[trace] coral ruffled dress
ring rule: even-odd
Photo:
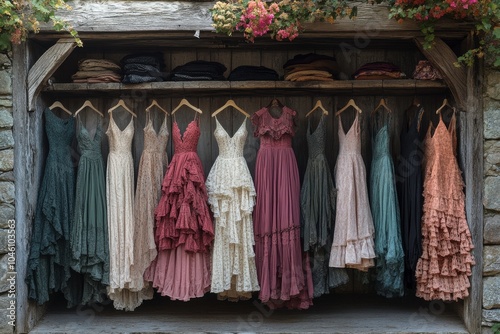
[[[456,147],[455,114],[453,114],[448,130],[441,118],[432,135],[432,124],[427,133],[425,144],[425,157],[424,202],[422,222],[423,252],[417,264],[416,276],[417,288],[416,295],[426,300],[433,300],[438,299],[448,301],[461,299],[468,296],[469,278],[474,261],[471,251],[473,247],[470,230],[467,224],[465,212],[465,195],[463,191],[464,184],[456,157]]]

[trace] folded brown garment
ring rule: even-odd
[[[334,73],[338,72],[338,65],[336,61],[335,60],[323,59],[319,59],[306,64],[296,64],[285,67],[284,69],[286,73],[290,73],[298,69],[323,69],[328,71]]]
[[[331,78],[319,76],[310,75],[308,76],[301,76],[296,78],[295,79],[290,81],[300,82],[307,81],[334,81],[334,79],[330,77]]]
[[[117,64],[109,60],[103,59],[84,59],[79,61],[79,66],[82,66],[87,68],[90,67],[100,67],[108,69],[112,69],[120,71],[121,67]]]
[[[406,77],[406,75],[402,72],[392,72],[388,71],[372,70],[366,70],[368,71],[363,71],[359,73],[353,78],[358,79],[361,77],[370,76],[386,76],[388,77],[397,79]]]
[[[120,73],[121,72],[120,70],[105,68],[107,67],[93,66],[79,66],[79,71],[108,71],[110,70],[116,73]]]
[[[110,70],[106,70],[102,71],[79,71],[72,75],[72,79],[76,79],[93,78],[104,75],[109,76],[115,77],[119,79],[121,78],[121,76],[115,72]]]
[[[94,78],[78,79],[74,79],[73,82],[76,83],[102,83],[117,82],[121,82],[121,80],[114,77],[105,76],[102,76]]]
[[[293,81],[294,81],[295,78],[303,76],[313,76],[331,78],[332,74],[326,71],[314,70],[302,70],[304,71],[299,71],[289,74],[285,76],[284,80]]]

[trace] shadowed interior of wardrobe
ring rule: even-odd
[[[169,112],[184,98],[203,111],[199,120],[201,135],[198,145],[198,154],[202,162],[206,178],[218,154],[218,146],[213,134],[217,122],[210,114],[231,99],[249,114],[267,106],[275,97],[284,105],[296,111],[296,133],[293,139],[293,147],[302,181],[308,159],[306,135],[308,120],[305,116],[319,99],[329,112],[326,118],[326,155],[332,175],[339,149],[338,134],[339,119],[335,115],[335,111],[342,108],[351,97],[363,111],[360,117],[362,153],[368,176],[370,172],[371,147],[370,114],[383,97],[392,110],[391,133],[392,154],[396,169],[400,150],[399,135],[406,119],[405,111],[417,96],[425,110],[422,127],[425,132],[430,120],[436,125],[439,117],[434,113],[446,97],[452,102],[448,90],[420,91],[415,87],[396,94],[383,88],[374,95],[352,90],[341,92],[329,90],[262,90],[256,93],[247,90],[244,94],[234,91],[207,91],[202,93],[179,90],[172,93],[138,89],[118,91],[92,92],[83,91],[67,92],[47,91],[42,94],[42,103],[49,107],[56,99],[74,113],[87,99],[105,115],[104,119],[89,109],[80,112],[78,116],[93,137],[98,122],[102,122],[103,130],[107,129],[109,122],[108,110],[121,99],[137,114],[134,124],[135,130],[132,148],[136,178],[143,145],[143,129],[146,124],[146,109],[154,99]],[[432,312],[433,304],[415,298],[411,290],[405,298],[387,299],[375,296],[373,280],[366,283],[367,274],[348,269],[350,282],[333,290],[331,295],[315,299],[315,305],[306,311],[276,310],[267,318],[254,301],[234,303],[216,300],[213,294],[185,303],[172,301],[158,295],[151,301],[146,301],[134,313],[114,311],[111,303],[95,314],[94,325],[97,318],[111,316],[108,321],[112,324],[130,319],[130,325],[119,325],[124,330],[130,330],[134,319],[147,323],[151,315],[152,323],[160,326],[164,320],[175,330],[194,331],[251,331],[332,332],[335,325],[344,326],[349,333],[378,329],[372,327],[378,323],[382,332],[391,327],[394,332],[412,333],[419,328],[412,319],[416,317],[431,326],[423,329],[425,333],[466,333],[456,311],[462,307],[462,303],[440,303],[438,307],[444,307],[443,312]],[[256,48],[227,49],[193,48],[152,48],[147,50],[122,47],[110,49],[89,46],[75,49],[53,76],[56,83],[71,82],[71,75],[76,72],[78,60],[86,58],[102,58],[118,62],[127,54],[148,51],[159,51],[163,53],[167,72],[192,60],[218,61],[227,67],[226,76],[236,67],[242,65],[268,66],[283,75],[283,64],[296,55],[313,52],[336,57],[340,70],[340,79],[349,80],[358,67],[370,62],[385,61],[397,64],[410,80],[418,60],[426,59],[410,41],[401,41],[395,44],[378,43],[355,52],[346,52],[337,45],[321,46],[317,48],[290,45],[276,49]],[[86,321],[72,310],[63,310],[64,301],[56,297],[48,307],[47,315],[35,329],[34,333],[46,333],[43,328],[55,329],[47,325],[57,319],[63,324],[65,317],[71,323]],[[229,107],[216,116],[231,137],[239,127],[245,116]],[[259,142],[254,136],[251,121],[247,120],[248,133],[244,155],[253,177]],[[253,312],[260,312],[269,327],[237,329],[238,317],[246,317]],[[184,107],[174,114],[182,135],[195,114],[194,110]],[[122,109],[113,111],[113,118],[120,129],[125,128],[130,121],[131,114]],[[345,133],[350,129],[356,111],[351,108],[340,114]],[[162,111],[154,108],[151,114],[155,131],[160,128],[164,115]],[[316,128],[322,113],[318,110],[310,115],[311,131]],[[107,138],[104,134],[101,146],[105,165],[109,150]],[[166,329],[151,327],[135,328],[135,332],[161,332]],[[170,138],[167,147],[169,161],[173,154],[173,144]],[[365,316],[378,320],[372,323],[360,324]],[[76,140],[74,144],[75,167],[79,156]],[[172,117],[167,117],[168,132],[172,133]],[[173,326],[180,319],[186,322],[186,327]],[[53,110],[63,118],[69,116],[57,109]],[[40,154],[45,157],[48,146],[44,138],[44,151]],[[458,136],[460,136],[460,112],[457,119]],[[65,328],[71,332],[78,332],[78,326]],[[443,112],[446,125],[449,113]],[[459,165],[463,163],[458,152]],[[281,322],[290,327],[280,327]],[[196,326],[189,322],[198,321]],[[161,321],[162,314],[167,317]],[[359,318],[355,315],[359,309]]]

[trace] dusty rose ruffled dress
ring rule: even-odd
[[[465,212],[465,195],[463,191],[464,184],[456,157],[456,119],[453,113],[448,129],[441,118],[432,135],[432,123],[425,138],[424,201],[422,223],[423,251],[417,265],[416,273],[417,287],[416,295],[426,300],[434,300],[438,299],[448,301],[462,299],[468,296],[469,278],[474,259],[471,253],[473,247],[470,230],[467,224]]]
[[[152,282],[162,296],[168,296],[173,300],[187,301],[191,298],[202,297],[210,288],[211,277],[210,272],[210,260],[209,255],[214,236],[213,224],[208,207],[204,173],[201,161],[196,152],[200,131],[197,119],[189,123],[182,136],[176,120],[173,124],[172,136],[175,152],[164,178],[162,185],[162,196],[155,212],[156,223],[155,240],[158,250],[158,255],[144,274],[145,279]]]
[[[268,108],[262,108],[252,116],[252,122],[255,128],[254,135],[260,138],[260,148],[257,155],[255,171],[256,205],[253,213],[254,223],[256,263],[260,287],[259,299],[271,308],[284,307],[299,309],[306,309],[312,304],[313,290],[313,285],[308,255],[302,252],[300,238],[300,181],[296,159],[291,145],[294,132],[293,125],[296,112],[284,105],[281,116],[274,118],[270,113]]]

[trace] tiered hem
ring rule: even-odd
[[[374,266],[374,259],[375,257],[373,236],[369,236],[365,238],[357,240],[347,241],[346,245],[333,245],[329,265],[330,267],[341,268],[352,268],[367,272],[369,268]]]

